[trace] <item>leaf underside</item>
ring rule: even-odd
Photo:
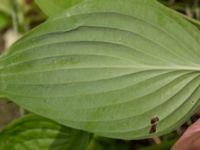
[[[47,0],[35,0],[36,4],[40,7],[45,14],[50,17],[55,16],[55,15],[60,13],[71,7],[73,7],[79,3],[80,3],[85,0],[49,0],[51,1]]]
[[[68,10],[62,14],[44,23],[26,35],[12,46],[0,59],[0,94],[11,99],[21,106],[31,111],[56,121],[67,126],[91,132],[101,136],[124,139],[137,139],[146,138],[166,133],[174,129],[190,117],[199,106],[200,90],[200,34],[197,28],[179,16],[173,13],[157,2],[148,0],[90,0]],[[152,128],[151,120],[156,117],[160,120],[156,124],[156,130],[150,133]]]
[[[89,142],[90,135],[87,133],[69,128],[60,125],[47,119],[34,115],[28,115],[18,119],[4,129],[0,132],[0,149],[3,150],[73,150],[86,150],[88,142]]]

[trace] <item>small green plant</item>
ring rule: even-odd
[[[29,111],[54,121],[54,122],[35,116],[27,116],[14,123],[3,131],[0,140],[0,146],[1,150],[16,149],[45,149],[52,149],[65,150],[82,150],[86,148],[90,138],[90,133],[99,136],[110,138],[131,140],[132,139],[142,139],[162,135],[176,129],[196,111],[200,103],[200,32],[197,27],[177,13],[167,8],[154,0],[68,0],[36,0],[37,3],[49,17],[47,21],[26,34],[6,51],[0,58],[0,96],[10,99],[20,106]],[[31,130],[25,130],[30,124]],[[57,132],[61,134],[61,138],[57,136]],[[26,128],[23,133],[21,127]],[[54,138],[57,143],[53,144]]]

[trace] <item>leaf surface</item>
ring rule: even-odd
[[[146,138],[166,133],[176,128],[192,115],[199,106],[200,90],[200,31],[190,23],[178,15],[170,11],[165,7],[155,1],[145,0],[90,0],[69,9],[62,14],[46,22],[30,32],[17,42],[1,57],[0,62],[1,73],[0,78],[0,94],[11,99],[21,106],[31,111],[56,121],[67,126],[91,132],[101,136],[124,139],[137,139]],[[150,124],[154,118],[158,118],[155,124]]]
[[[72,7],[79,3],[83,1],[84,0],[35,0],[36,3],[47,16],[55,16],[55,15],[60,13],[71,7]]]
[[[44,118],[34,115],[28,115],[26,116],[21,118],[14,122],[8,126],[3,130],[0,133],[0,149],[3,150],[73,150],[86,150],[89,141],[90,135],[87,133],[69,128],[60,125],[54,122]]]

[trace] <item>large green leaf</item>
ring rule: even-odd
[[[74,6],[79,3],[83,1],[84,0],[35,0],[35,1],[37,4],[44,12],[47,16],[55,16],[55,15],[60,13],[69,8]]]
[[[145,138],[163,134],[174,129],[190,117],[199,106],[200,90],[200,31],[190,23],[178,15],[173,13],[160,4],[152,0],[90,0],[74,7],[53,19],[49,20],[32,31],[17,42],[1,57],[0,62],[1,73],[0,76],[0,94],[12,100],[21,106],[31,111],[54,120],[67,126],[88,131],[102,136],[115,138],[128,139],[132,139]],[[151,121],[156,123],[151,125]]]
[[[76,130],[62,126],[44,118],[38,116],[32,115],[28,115],[24,117],[19,119],[8,126],[2,131],[0,133],[0,149],[3,150],[86,150],[88,145],[89,139],[90,138],[89,134],[81,131]]]
[[[200,29],[200,21],[196,19],[193,19],[193,18],[183,14],[170,8],[167,10],[172,12],[170,13],[177,13],[175,14],[179,15],[183,17],[192,23],[197,27]],[[167,5],[165,0],[159,0],[166,5]]]

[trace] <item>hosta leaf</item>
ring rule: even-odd
[[[199,106],[200,90],[200,31],[190,23],[178,15],[173,13],[160,4],[152,0],[89,0],[72,8],[60,15],[44,23],[29,33],[17,42],[1,57],[0,62],[1,73],[0,76],[0,94],[12,100],[21,106],[31,111],[56,121],[67,126],[95,133],[95,134],[107,137],[127,139],[145,138],[163,134],[174,129],[190,117]]]
[[[90,138],[89,134],[84,132],[65,127],[44,118],[34,115],[28,115],[24,117],[19,119],[8,126],[2,131],[0,133],[0,149],[3,150],[73,150],[86,150]]]
[[[170,13],[176,13],[176,14],[181,16],[188,20],[189,21],[193,24],[200,29],[200,21],[196,19],[193,19],[193,18],[183,14],[170,8],[167,10],[172,12]],[[165,0],[161,0],[161,2],[166,4],[166,1]]]
[[[84,0],[35,0],[35,1],[39,7],[43,10],[46,15],[51,16],[55,16],[55,15],[60,13],[69,8],[74,6],[79,3],[83,1]]]

